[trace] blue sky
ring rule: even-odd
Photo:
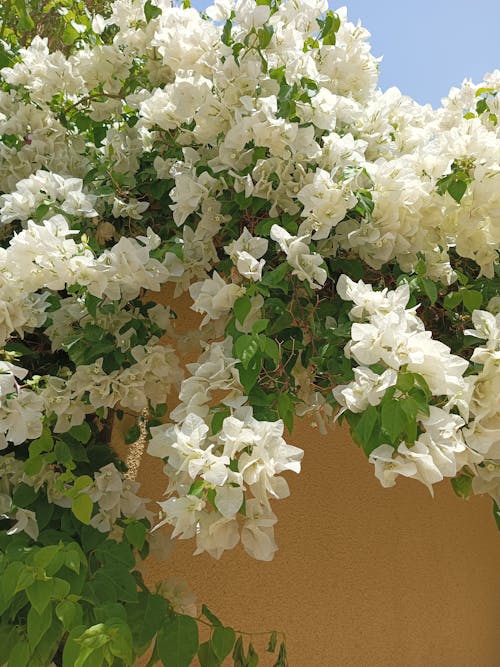
[[[356,22],[359,18],[371,34],[372,53],[384,57],[380,65],[380,86],[383,90],[395,85],[404,93],[411,96],[421,103],[430,103],[435,107],[440,105],[441,98],[447,94],[451,86],[460,84],[465,77],[480,81],[484,73],[500,68],[500,0],[412,0],[350,0],[347,4],[349,20]],[[205,0],[191,0],[193,6],[200,9],[206,8],[212,2]],[[339,5],[330,1],[331,8],[336,9]]]

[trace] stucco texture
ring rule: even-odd
[[[286,632],[290,667],[498,667],[500,663],[500,541],[488,497],[475,497],[467,501],[458,500],[447,481],[437,486],[434,500],[420,483],[402,478],[393,489],[383,489],[373,475],[373,470],[362,452],[351,441],[346,431],[339,427],[324,438],[305,422],[299,422],[287,441],[305,449],[301,475],[288,474],[291,496],[272,505],[279,519],[275,532],[279,548],[273,562],[255,562],[239,547],[216,561],[206,554],[193,557],[194,541],[178,541],[172,557],[163,562],[148,559],[142,567],[146,580],[151,584],[172,575],[185,579],[201,601],[208,605],[221,619],[236,628],[252,631],[279,630]],[[143,494],[158,500],[167,487],[160,460],[144,455],[138,472]],[[198,320],[184,307],[179,309],[179,331],[191,329]],[[262,654],[260,666],[272,665],[272,657],[264,653],[266,639],[256,634],[254,644]],[[115,446],[124,451],[117,428]],[[160,300],[170,302],[168,293]]]

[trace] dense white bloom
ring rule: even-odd
[[[450,399],[448,407],[455,405],[462,406],[462,396],[467,395],[469,388],[463,376],[469,364],[467,360],[452,354],[449,347],[443,343],[432,338],[431,332],[425,331],[423,323],[415,314],[413,309],[404,309],[409,297],[408,286],[404,285],[393,291],[384,290],[377,292],[360,281],[356,284],[346,276],[341,276],[337,284],[337,291],[342,298],[354,301],[356,305],[351,309],[350,316],[352,320],[367,320],[354,322],[351,331],[351,340],[345,348],[346,356],[353,357],[358,363],[368,366],[382,361],[390,368],[397,370],[404,367],[409,371],[423,375],[433,395],[447,395]]]
[[[217,0],[206,11],[213,24],[194,9],[173,7],[168,0],[155,0],[151,17],[143,0],[115,0],[106,19],[96,14],[90,28],[70,22],[80,37],[68,54],[50,51],[47,40],[36,36],[1,72],[4,84],[0,92],[0,223],[4,226],[0,255],[0,346],[35,334],[51,371],[17,367],[7,346],[0,363],[0,450],[36,439],[47,425],[56,435],[120,408],[137,414],[160,405],[174,389],[179,399],[166,424],[152,428],[149,453],[162,459],[169,483],[158,526],[171,524],[174,537],[196,538],[196,554],[206,551],[216,558],[239,542],[255,558],[271,560],[276,550],[271,502],[290,493],[283,471],[299,472],[302,450],[285,442],[283,421],[257,420],[254,415],[281,416],[279,374],[290,375],[285,387],[296,415],[309,415],[323,431],[334,421],[334,398],[343,412],[384,414],[386,392],[416,420],[404,442],[380,441],[369,457],[383,486],[393,486],[398,475],[414,478],[428,486],[461,472],[474,473],[473,490],[500,499],[497,466],[500,456],[500,307],[486,282],[495,275],[500,245],[499,71],[453,89],[438,111],[418,104],[395,89],[376,91],[378,61],[370,53],[367,30],[348,21],[346,8],[339,9],[334,41],[320,36],[327,0],[285,1],[273,7],[250,0]],[[22,481],[44,491],[50,501],[69,509],[72,500],[56,466],[44,465],[36,476],[27,476],[8,454],[0,462],[0,512],[14,523],[11,533],[23,531],[35,539],[39,533],[33,513],[12,505],[13,488]],[[96,504],[91,525],[120,537],[120,517],[149,517],[136,486],[111,465],[96,472],[86,491]],[[442,298],[458,279],[452,348],[480,287],[486,306],[472,313],[472,327],[464,332],[477,340],[459,356],[439,336]],[[174,298],[189,290],[193,310],[203,316],[200,330],[177,333],[174,309],[134,302],[171,281]],[[259,347],[254,360],[262,364],[255,391],[249,384],[250,369],[236,358],[230,333]],[[336,286],[340,299],[352,302],[346,327],[342,303],[329,304],[338,263],[367,269],[373,284],[341,275]],[[322,352],[339,344],[330,305],[340,323],[340,335],[351,327],[340,370],[321,367]],[[299,349],[293,336],[274,334],[272,318],[284,308],[302,332]],[[272,267],[295,276],[283,300],[268,277]],[[104,334],[114,348],[96,356],[84,333]],[[244,296],[245,319],[231,318],[236,300]],[[192,353],[184,380],[178,352]],[[329,338],[327,347],[314,345],[318,328]],[[417,290],[426,292],[421,305],[407,306]],[[327,382],[345,371],[344,380],[333,391]],[[269,321],[268,331],[252,329],[258,319]],[[263,389],[269,405],[254,403]],[[437,306],[425,308],[434,291]],[[155,338],[164,330],[170,345]],[[88,352],[91,363],[75,363]],[[274,345],[280,348],[274,371]],[[148,223],[144,237],[134,234]]]
[[[454,477],[464,465],[471,465],[481,460],[480,456],[467,447],[460,428],[464,425],[464,419],[431,405],[429,417],[421,416],[420,422],[425,432],[412,444],[402,443],[396,448],[386,445],[381,445],[371,452],[369,459],[375,466],[375,474],[384,487],[393,486],[398,475],[415,478],[427,486],[432,494],[432,485],[446,477]]]
[[[207,421],[195,414],[188,414],[181,424],[153,427],[148,452],[165,460],[172,481],[170,488],[179,494],[160,504],[165,517],[159,525],[169,523],[175,526],[173,536],[190,537],[197,533],[197,554],[206,550],[218,559],[225,549],[232,548],[240,539],[237,516],[245,500],[247,520],[242,531],[242,541],[248,552],[255,557],[265,560],[271,559],[276,549],[271,527],[277,519],[270,509],[269,498],[285,498],[289,493],[288,484],[279,474],[287,469],[299,473],[303,451],[286,443],[282,436],[284,428],[282,421],[272,422],[257,421],[253,416],[251,408],[242,406],[240,400],[228,403],[236,406],[232,415],[224,419],[220,432],[211,437]],[[209,513],[205,493],[215,488],[214,507]],[[252,492],[253,499],[247,497],[247,492]],[[191,495],[196,487],[197,496]]]
[[[36,173],[25,179],[20,180],[16,185],[16,189],[13,193],[0,196],[0,221],[5,224],[17,220],[24,221],[29,219],[36,211],[40,204],[46,204],[49,210],[58,206],[66,214],[88,218],[97,216],[97,212],[94,208],[97,199],[95,195],[83,192],[83,181],[78,178],[66,178],[57,174],[39,169]]]

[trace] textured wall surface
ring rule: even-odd
[[[288,442],[305,448],[302,474],[287,476],[292,496],[272,505],[279,520],[275,530],[279,549],[272,563],[252,561],[239,547],[216,561],[206,554],[193,557],[194,541],[178,541],[173,555],[164,562],[146,561],[142,570],[150,584],[172,575],[184,578],[202,601],[232,627],[255,631],[278,629],[286,633],[291,667],[498,667],[500,663],[500,539],[491,512],[491,502],[482,496],[464,502],[455,497],[448,482],[437,486],[434,500],[420,483],[402,478],[394,489],[382,489],[364,455],[350,440],[346,432],[339,428],[324,438],[305,423],[298,424]],[[139,472],[143,495],[158,500],[167,486],[159,460],[144,456]],[[188,329],[196,321],[184,311],[179,322]],[[255,644],[262,651],[264,642],[255,636]],[[260,665],[272,665],[264,659]]]

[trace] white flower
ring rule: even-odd
[[[344,188],[336,183],[328,172],[318,168],[314,174],[312,182],[306,185],[297,193],[297,197],[304,206],[302,216],[306,219],[299,229],[299,233],[312,233],[312,238],[316,240],[327,238],[333,228],[345,217],[347,210],[355,205],[356,199],[352,194],[346,195]]]
[[[386,370],[381,375],[375,373],[365,366],[354,368],[355,380],[346,385],[340,385],[333,389],[333,394],[335,399],[340,405],[349,410],[356,413],[364,411],[370,405],[374,406],[379,405],[384,395],[387,388],[396,384],[397,380],[397,373],[391,369]]]
[[[297,276],[300,280],[308,281],[312,288],[319,288],[325,283],[327,276],[326,270],[321,267],[323,260],[319,254],[313,254],[309,253],[309,248],[304,241],[309,236],[297,237],[293,236],[280,226],[275,224],[271,228],[270,234],[272,239],[278,242],[281,248],[287,255],[287,261],[293,268],[292,273]]]
[[[234,9],[236,16],[236,20],[243,30],[248,32],[252,29],[260,26],[267,22],[270,16],[270,7],[266,5],[257,5],[251,0],[238,0],[235,5]]]
[[[118,519],[122,516],[139,519],[151,517],[151,513],[146,508],[149,499],[139,497],[136,493],[140,485],[136,482],[124,479],[114,464],[110,463],[99,470],[94,476],[94,483],[89,492],[92,501],[98,505],[98,511],[91,519],[91,525],[102,532],[110,531]]]
[[[243,500],[243,489],[237,486],[222,486],[217,488],[216,493],[216,500],[215,500],[218,511],[225,517],[234,517],[242,506]]]
[[[36,514],[32,511],[27,509],[18,508],[13,518],[16,522],[13,527],[7,530],[7,535],[12,535],[20,532],[24,532],[35,541],[38,538],[39,530],[36,518]]]
[[[217,559],[221,557],[224,551],[234,548],[240,539],[238,524],[235,519],[224,517],[217,512],[211,512],[210,514],[206,513],[200,514],[199,521],[198,531],[196,535],[196,541],[197,547],[193,555],[197,555],[206,551],[212,556]]]
[[[191,307],[195,312],[205,313],[205,317],[202,321],[202,327],[212,319],[217,320],[228,314],[237,298],[243,294],[245,290],[244,288],[235,284],[227,284],[215,270],[211,278],[193,284],[189,289],[190,294],[194,302]]]
[[[236,266],[240,274],[245,277],[254,280],[260,280],[265,262],[264,260],[257,261],[267,252],[268,247],[268,243],[267,239],[252,236],[246,227],[239,238],[223,248]]]
[[[375,475],[379,480],[384,488],[395,486],[395,481],[398,475],[413,477],[417,474],[417,466],[413,461],[407,460],[401,455],[394,456],[395,452],[394,448],[389,445],[381,445],[372,451],[369,457],[369,462],[375,465]]]
[[[140,220],[144,211],[148,209],[150,203],[146,202],[142,202],[136,199],[132,198],[127,201],[120,200],[119,198],[115,197],[113,201],[112,215],[116,218],[122,217],[135,219],[136,220]]]
[[[228,19],[231,13],[232,8],[233,4],[232,0],[215,0],[214,4],[206,8],[206,13],[212,20],[217,21],[224,21]]]
[[[277,520],[275,514],[267,508],[263,506],[255,499],[252,499],[247,502],[246,509],[247,518],[242,529],[241,541],[248,554],[259,560],[269,561],[273,559],[274,555],[278,548],[275,541],[273,527]]]
[[[500,507],[500,465],[498,460],[493,460],[485,459],[482,464],[475,467],[475,474],[472,480],[472,489],[475,494],[479,494],[488,493],[494,500]]]
[[[158,503],[162,510],[163,519],[153,527],[154,531],[166,523],[174,525],[174,529],[172,533],[172,538],[179,536],[182,539],[192,538],[195,534],[197,525],[202,512],[205,506],[205,501],[195,496],[189,494],[180,498],[174,497]]]

